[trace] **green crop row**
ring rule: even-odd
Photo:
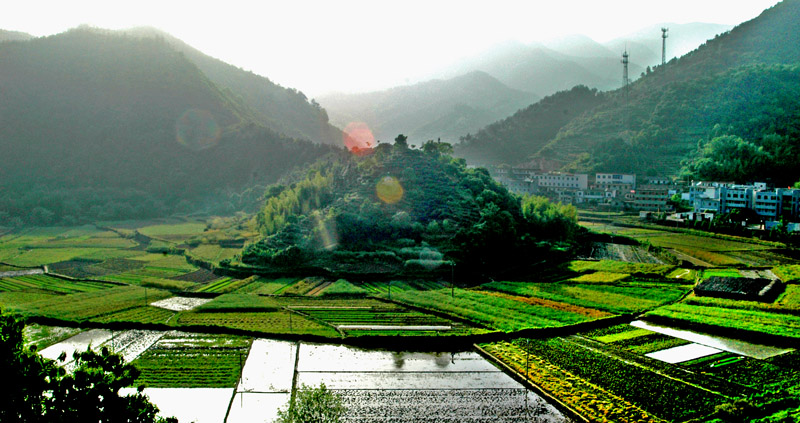
[[[200,387],[213,387],[218,388],[235,386],[241,374],[241,368],[246,358],[250,343],[250,339],[238,337],[226,336],[175,334],[165,336],[132,363],[142,372],[136,383],[154,387],[179,387],[183,388]]]
[[[514,282],[513,282],[492,282],[481,286],[485,288],[528,297],[534,297],[617,313],[627,313],[648,310],[677,300],[688,291],[688,288],[670,284],[631,284],[609,285]]]
[[[170,322],[177,326],[189,325],[227,328],[251,331],[266,334],[307,334],[334,337],[339,335],[333,328],[313,321],[294,313],[286,311],[278,311],[274,312],[218,312],[214,313],[194,312],[182,312]]]
[[[217,297],[211,301],[197,308],[196,311],[201,312],[233,312],[239,310],[244,310],[253,311],[257,310],[264,311],[278,311],[282,306],[274,298],[247,294],[229,293]]]
[[[49,291],[57,293],[66,294],[95,291],[111,287],[112,285],[99,282],[85,281],[74,281],[57,278],[45,275],[27,275],[10,278],[4,278],[0,279],[0,291],[15,291],[36,290]]]
[[[424,308],[450,314],[497,330],[511,331],[529,328],[557,327],[589,320],[586,316],[576,313],[564,311],[542,306],[536,306],[506,298],[460,289],[442,289],[422,291],[410,287],[402,283],[393,283],[391,294],[392,299]]]
[[[115,313],[130,308],[146,305],[145,301],[151,302],[160,299],[166,298],[172,295],[167,292],[155,289],[149,289],[133,286],[120,286],[103,290],[52,297],[24,304],[12,305],[10,308],[25,315],[35,315],[70,320],[82,321],[106,314]]]
[[[779,335],[794,338],[800,338],[800,316],[782,313],[771,313],[766,311],[756,310],[725,308],[698,305],[683,303],[677,303],[648,312],[648,315],[664,317],[708,325],[712,325],[727,328],[759,332],[775,335]]]
[[[543,340],[530,340],[521,345],[528,345],[532,354],[592,383],[617,394],[647,411],[667,420],[683,420],[712,413],[715,407],[727,401],[725,397],[699,388],[671,377],[664,377],[661,373],[627,361],[617,359],[600,351],[596,351],[560,338]]]
[[[568,269],[575,272],[583,272],[590,271],[605,272],[627,274],[638,274],[656,277],[664,277],[675,269],[675,266],[671,265],[644,263],[633,263],[609,260],[591,261],[583,261],[577,260],[569,263]]]
[[[656,422],[666,422],[640,407],[612,392],[588,381],[540,357],[526,353],[525,344],[502,342],[492,344],[484,344],[480,347],[539,387],[552,395],[582,416],[593,422],[618,422],[623,423]]]

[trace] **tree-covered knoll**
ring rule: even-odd
[[[405,136],[398,136],[395,145],[379,145],[369,156],[341,155],[329,158],[310,167],[305,178],[288,186],[274,186],[269,191],[265,206],[255,219],[265,238],[246,247],[241,261],[249,265],[287,268],[309,266],[356,272],[376,271],[383,272],[445,270],[454,262],[458,271],[474,272],[475,276],[515,271],[546,259],[554,247],[571,247],[578,232],[574,208],[551,203],[539,197],[519,198],[493,180],[484,168],[467,168],[464,160],[451,158],[449,144],[429,141],[419,149],[408,148]]]

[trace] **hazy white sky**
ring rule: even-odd
[[[573,34],[583,34],[601,42],[613,39],[653,24],[665,22],[679,23],[702,22],[734,25],[755,17],[778,0],[491,0],[345,0],[281,0],[206,2],[195,0],[21,0],[7,2],[0,10],[0,29],[23,31],[38,36],[55,34],[82,24],[114,29],[154,25],[210,55],[268,77],[281,85],[297,88],[311,96],[330,91],[362,91],[383,88],[410,81],[468,55],[477,53],[497,43],[510,40],[529,42]]]

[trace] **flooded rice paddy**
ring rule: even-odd
[[[688,344],[665,349],[647,354],[645,356],[672,364],[684,362],[715,354],[720,352],[722,350],[695,343]]]
[[[233,388],[146,388],[144,392],[161,410],[163,416],[175,416],[182,422],[209,423],[231,423],[272,422],[277,416],[278,410],[286,407],[293,389],[324,384],[342,397],[347,410],[345,421],[352,422],[569,422],[561,412],[472,351],[438,352],[408,352],[360,349],[341,345],[313,344],[260,339],[254,339],[243,366],[241,377]],[[149,331],[116,332],[112,341],[110,330],[90,330],[44,350],[49,356],[60,355],[62,350],[79,350],[91,344],[93,348],[114,343],[127,360],[131,360],[161,339],[159,346],[165,342],[164,333]],[[181,339],[172,332],[170,340]]]

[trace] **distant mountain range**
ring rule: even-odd
[[[185,46],[176,49],[177,40],[170,37],[119,33],[83,27],[50,37],[0,43],[0,191],[0,215],[26,214],[34,206],[40,206],[58,215],[123,217],[130,208],[142,207],[143,198],[169,213],[183,201],[196,202],[258,184],[271,183],[293,167],[310,161],[331,150],[294,137],[334,143],[342,139],[339,131],[328,124],[324,110],[306,101],[301,93],[272,84],[268,80],[212,59]],[[89,213],[90,203],[114,206],[117,210]],[[40,198],[21,205],[18,199],[35,190]],[[266,120],[265,114],[274,109],[276,116]],[[254,93],[248,102],[245,90]],[[138,210],[137,215],[147,214],[147,210]]]
[[[800,78],[796,77],[800,60],[800,0],[786,0],[764,12],[758,17],[706,42],[697,49],[654,70],[631,84],[629,88],[603,93],[600,98],[587,96],[571,104],[586,111],[566,121],[548,141],[543,143],[529,128],[552,119],[543,113],[520,113],[463,138],[462,144],[456,146],[456,152],[484,164],[521,163],[534,158],[560,163],[563,170],[582,171],[611,171],[674,175],[680,171],[683,160],[692,159],[698,152],[698,141],[707,140],[713,134],[723,133],[748,138],[758,148],[763,137],[773,134],[786,141],[781,154],[775,146],[776,155],[791,157],[799,151],[792,145],[798,141],[790,135],[800,118]],[[561,93],[547,99],[552,101],[565,95]],[[496,154],[500,148],[506,149],[501,158]]]
[[[450,142],[508,116],[538,100],[541,95],[550,95],[580,85],[606,90],[615,89],[622,85],[621,54],[626,48],[630,55],[629,74],[631,79],[636,79],[650,66],[661,64],[661,25],[643,29],[625,37],[602,44],[584,36],[577,35],[551,40],[541,44],[526,45],[518,42],[511,42],[495,46],[479,55],[463,60],[437,73],[437,79],[382,91],[359,94],[330,94],[319,98],[320,103],[329,111],[332,122],[341,127],[355,121],[367,123],[380,141],[390,141],[401,132],[420,142],[430,139],[440,139]],[[668,57],[684,54],[731,27],[723,25],[697,23],[693,24],[664,24],[670,28]]]
[[[341,127],[345,127],[352,122],[364,122],[370,127],[377,140],[391,141],[399,134],[407,135],[412,143],[420,144],[429,139],[455,142],[459,136],[477,130],[489,123],[509,115],[539,98],[533,94],[509,88],[485,72],[472,72],[447,80],[435,80],[388,90],[363,94],[336,94],[319,97],[319,102],[329,110],[332,122]]]
[[[627,49],[629,56],[629,78],[636,79],[649,66],[659,65],[661,61],[661,26],[670,28],[667,43],[667,60],[688,53],[706,41],[731,28],[726,25],[695,23],[691,24],[666,24],[649,27],[620,38],[604,43],[599,43],[585,36],[577,35],[563,37],[544,42],[527,45],[519,42],[511,42],[491,47],[486,52],[463,60],[440,72],[442,76],[447,77],[477,70],[486,72],[512,88],[542,95],[548,95],[580,85],[603,90],[616,89],[622,85],[622,67],[620,63],[622,53]]]

